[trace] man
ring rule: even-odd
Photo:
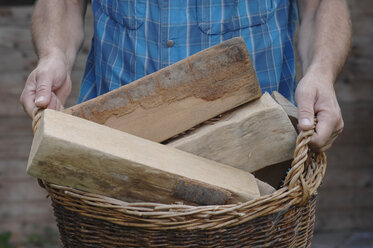
[[[343,129],[343,121],[333,86],[337,76],[345,60],[349,49],[351,33],[348,9],[345,0],[266,0],[226,0],[222,1],[206,0],[182,0],[178,1],[156,0],[100,0],[93,0],[92,5],[95,21],[95,30],[80,93],[79,102],[84,101],[128,83],[215,44],[237,36],[243,36],[250,53],[263,92],[277,90],[291,100],[298,104],[299,114],[299,128],[305,130],[312,129],[314,116],[318,118],[317,129],[310,142],[315,151],[326,151]],[[71,90],[70,74],[78,51],[84,38],[83,21],[87,3],[83,0],[39,0],[36,5],[32,19],[32,36],[39,59],[39,63],[27,80],[21,99],[25,111],[30,117],[34,107],[61,109]],[[295,82],[295,64],[293,43],[299,12],[299,29],[298,48],[304,75],[297,86]]]

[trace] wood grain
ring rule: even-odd
[[[109,196],[128,201],[149,201],[163,203],[173,203],[183,199],[186,203],[209,204],[209,205],[242,202],[259,197],[259,191],[254,178],[252,174],[160,144],[76,117],[52,110],[47,109],[43,113],[34,138],[30,154],[27,170],[30,175],[43,179],[49,182]]]
[[[297,134],[284,111],[272,98],[267,92],[260,99],[246,104],[226,114],[218,121],[211,125],[206,125],[195,130],[195,131],[170,142],[168,145],[194,154],[209,159],[244,170],[249,172],[253,172],[270,165],[291,159],[294,152]]]
[[[157,142],[161,142],[198,124],[244,103],[261,97],[261,91],[244,40],[240,38],[234,38],[225,42],[202,51],[174,64],[101,96],[64,110],[64,112],[144,138]]]

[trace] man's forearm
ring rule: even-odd
[[[341,112],[334,89],[334,82],[346,59],[349,50],[351,35],[350,19],[348,9],[345,0],[298,0],[299,6],[300,24],[298,44],[299,53],[303,69],[303,77],[299,82],[295,94],[295,99],[298,105],[298,110],[299,128],[302,130],[309,130],[315,128],[315,132],[312,137],[310,142],[311,148],[317,151],[325,151],[330,148],[337,136],[342,132],[344,124]],[[316,115],[318,122],[314,128],[314,118]]]
[[[350,20],[347,4],[344,0],[298,0],[299,6],[300,21],[299,38],[299,43],[298,47],[304,75],[308,72],[320,72],[325,76],[329,77],[330,81],[334,82],[344,63],[349,50],[351,33]]]
[[[35,49],[39,59],[50,56],[58,56],[64,59],[67,67],[71,71],[77,53],[84,39],[84,17],[87,0],[39,0],[36,4],[32,19],[32,36]]]

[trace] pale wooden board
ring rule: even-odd
[[[52,110],[46,109],[43,113],[34,138],[26,171],[31,175],[49,182],[82,190],[106,195],[120,199],[158,202],[163,203],[172,203],[181,199],[188,203],[209,204],[219,204],[240,202],[254,199],[259,196],[259,191],[254,178],[252,174],[160,144],[76,117]]]
[[[275,91],[271,95],[275,101],[282,107],[287,114],[294,127],[297,128],[298,120],[298,111],[297,107],[293,104],[281,94],[279,92]]]
[[[199,128],[193,132],[171,141],[168,145],[193,154],[235,167],[249,172],[253,172],[270,165],[291,159],[294,152],[297,134],[284,111],[272,98],[267,92],[260,99],[246,104],[224,115],[222,119],[211,125],[206,125]]]
[[[229,110],[246,102],[259,98],[262,93],[243,38],[234,38],[220,44],[207,49],[127,85],[91,100],[64,110],[64,112],[144,138],[157,142],[161,142],[194,126],[217,115]]]
[[[256,178],[256,182],[258,186],[260,194],[260,196],[263,196],[271,194],[275,192],[276,190],[276,189],[267,183],[258,179],[259,178]]]

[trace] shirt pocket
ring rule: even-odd
[[[206,34],[213,35],[223,34],[229,32],[260,25],[265,24],[273,12],[274,7],[273,0],[224,0],[220,1],[210,0],[196,0],[197,18],[198,25],[201,31]]]
[[[100,2],[103,12],[116,22],[130,30],[135,30],[139,28],[143,25],[145,17],[146,5],[145,0],[102,0],[98,2]]]

